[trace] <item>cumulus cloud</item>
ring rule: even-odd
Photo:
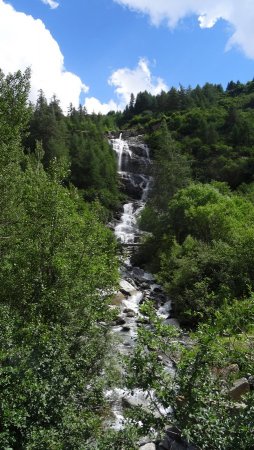
[[[59,3],[54,0],[42,0],[43,3],[50,6],[51,9],[56,9],[59,5]]]
[[[90,97],[85,99],[85,105],[84,105],[88,113],[97,113],[106,114],[110,111],[115,111],[119,109],[118,105],[115,101],[111,100],[107,103],[101,103],[97,98],[93,97]]]
[[[168,90],[168,88],[164,81],[159,77],[153,77],[149,66],[149,62],[145,59],[141,57],[136,68],[132,69],[125,67],[114,71],[108,80],[109,85],[113,86],[118,99],[118,104],[111,100],[106,104],[101,104],[100,101],[94,98],[87,98],[85,102],[85,106],[88,112],[103,112],[105,113],[113,109],[117,109],[122,110],[130,100],[131,92],[135,95],[140,92],[145,90],[154,95],[158,94],[163,90]]]
[[[232,26],[233,30],[232,35],[227,43],[226,48],[229,49],[233,46],[237,46],[241,48],[247,57],[254,59],[254,2],[251,0],[163,0],[115,0],[115,2],[134,10],[143,13],[148,14],[153,24],[158,26],[162,22],[166,22],[170,28],[176,27],[180,20],[188,16],[193,14],[198,16],[198,20],[201,28],[212,28],[220,18],[226,21]]]
[[[24,69],[29,66],[32,70],[31,83],[31,100],[36,101],[39,88],[43,90],[48,100],[55,94],[59,99],[64,112],[70,103],[77,107],[79,104],[79,98],[82,91],[87,92],[88,88],[77,75],[67,71],[64,66],[64,58],[58,44],[54,39],[41,20],[36,20],[32,17],[21,12],[17,12],[12,6],[0,0],[0,67],[6,73]]]

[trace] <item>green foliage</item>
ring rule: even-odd
[[[115,240],[111,232],[101,222],[101,208],[98,204],[90,205],[83,203],[75,188],[68,189],[64,186],[67,175],[65,165],[54,158],[49,162],[47,173],[43,168],[44,148],[37,141],[34,154],[24,155],[20,142],[27,122],[24,118],[28,113],[24,89],[27,95],[27,78],[19,74],[14,75],[15,97],[20,106],[19,116],[15,115],[10,128],[5,123],[5,115],[0,117],[1,142],[0,147],[0,185],[1,195],[0,242],[1,263],[0,272],[0,325],[1,329],[0,344],[0,447],[18,449],[62,449],[87,448],[86,442],[100,435],[105,412],[103,393],[107,379],[108,354],[111,344],[108,331],[112,316],[108,304],[118,278]],[[2,104],[8,105],[9,97],[4,98],[6,85],[3,80]]]
[[[28,68],[24,73],[19,72],[5,76],[0,69],[0,110],[1,114],[0,123],[0,132],[2,144],[7,144],[11,141],[20,139],[20,135],[26,131],[26,129],[30,115],[30,110],[27,106],[28,100],[27,100],[30,84],[29,85],[30,71]]]
[[[106,140],[103,134],[103,128],[101,124],[96,124],[95,121],[86,115],[73,110],[67,121],[69,129],[68,135],[71,163],[71,174],[70,178],[72,183],[77,187],[82,190],[85,200],[92,201],[98,198],[104,206],[109,210],[115,209],[119,204],[119,196],[118,187],[116,158],[111,147]]]
[[[183,352],[182,359],[177,372],[177,380],[179,387],[178,407],[176,411],[176,420],[180,422],[185,434],[190,440],[194,440],[201,449],[211,449],[209,448],[228,450],[235,447],[242,449],[251,448],[253,443],[253,431],[252,427],[254,422],[253,393],[249,393],[241,399],[242,403],[237,405],[229,397],[228,390],[232,385],[233,380],[237,377],[246,375],[249,371],[253,372],[254,366],[253,354],[251,350],[253,336],[249,335],[253,317],[253,297],[240,304],[236,302],[230,305],[225,304],[217,313],[214,321],[200,327],[193,337],[196,345],[191,349]],[[231,364],[238,364],[241,373],[230,371]]]
[[[169,204],[167,219],[168,229],[168,247],[161,247],[161,269],[158,277],[175,302],[176,313],[183,322],[193,325],[199,321],[207,319],[223,302],[225,298],[232,299],[236,298],[240,300],[247,295],[254,287],[254,279],[252,267],[253,251],[253,246],[252,242],[254,234],[253,224],[254,212],[253,205],[248,201],[235,195],[229,194],[225,186],[192,184],[190,186],[178,192]],[[171,239],[174,235],[175,241]]]
[[[59,102],[54,96],[49,105],[42,91],[41,90],[30,122],[30,132],[28,137],[25,142],[25,144],[29,151],[35,151],[36,143],[38,141],[42,142],[44,153],[43,161],[45,167],[49,167],[50,161],[55,158],[59,159],[69,160],[69,150],[67,144],[67,129],[66,122],[59,104]]]
[[[151,202],[154,208],[155,209],[160,212],[165,210],[169,201],[178,189],[188,184],[190,176],[190,170],[186,157],[180,153],[176,143],[172,140],[165,121],[163,121],[160,129],[151,136],[149,140],[149,143],[152,149],[154,159],[153,168],[153,173],[154,181]]]
[[[228,391],[237,377],[245,376],[248,372],[253,373],[254,363],[252,348],[253,342],[252,328],[254,311],[254,303],[252,298],[240,303],[236,301],[230,304],[225,304],[217,312],[215,318],[205,325],[200,326],[183,345],[179,337],[179,332],[170,326],[166,325],[157,317],[150,304],[145,305],[142,311],[151,321],[151,329],[144,325],[139,331],[137,347],[128,364],[128,374],[129,388],[133,389],[137,387],[149,392],[153,392],[154,403],[151,410],[158,410],[161,404],[167,409],[170,405],[173,409],[173,414],[170,412],[163,416],[156,418],[148,412],[142,414],[138,408],[132,415],[133,422],[142,419],[142,425],[139,431],[140,435],[148,433],[152,426],[163,435],[165,424],[172,423],[181,428],[183,436],[190,442],[195,443],[201,449],[231,450],[236,447],[240,449],[252,448],[254,415],[253,402],[253,391],[241,398],[241,403],[236,403],[230,398]],[[176,368],[175,376],[170,377],[165,369],[165,364],[170,366],[173,360]],[[239,372],[230,369],[235,367],[239,367]]]
[[[30,131],[29,135],[24,142],[27,152],[35,152],[37,141],[41,142],[44,150],[43,163],[44,167],[48,169],[52,161],[56,159],[70,165],[70,170],[68,181],[81,190],[85,200],[91,202],[98,199],[104,207],[109,211],[115,210],[119,204],[119,199],[116,158],[104,135],[105,130],[109,130],[115,127],[115,115],[110,113],[107,117],[97,116],[88,116],[85,110],[81,106],[78,111],[70,105],[68,116],[64,116],[58,101],[54,96],[49,104],[41,90],[30,121]]]

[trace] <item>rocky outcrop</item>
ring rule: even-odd
[[[242,378],[235,381],[233,386],[229,391],[229,395],[234,401],[238,401],[246,394],[250,392],[250,385],[247,379],[248,378]]]

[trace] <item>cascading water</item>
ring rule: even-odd
[[[111,140],[113,148],[117,155],[118,161],[118,172],[124,186],[124,190],[129,196],[133,198],[133,201],[126,203],[123,208],[123,213],[119,222],[115,227],[115,234],[118,240],[124,244],[133,244],[138,240],[140,233],[137,226],[137,218],[143,208],[148,196],[151,178],[147,173],[151,163],[149,155],[149,150],[146,144],[145,145],[140,138],[141,137],[129,138],[129,142],[122,139],[122,132],[119,137]]]
[[[171,307],[170,302],[159,285],[156,284],[152,275],[137,267],[132,267],[128,256],[132,248],[138,244],[141,233],[138,227],[138,218],[148,198],[152,179],[150,173],[151,164],[148,147],[143,141],[142,136],[130,137],[123,141],[121,133],[118,138],[111,139],[111,143],[118,159],[118,172],[121,180],[123,192],[127,194],[129,200],[123,207],[123,213],[115,225],[114,229],[116,237],[123,245],[126,250],[121,269],[120,289],[116,296],[119,313],[116,323],[112,328],[112,332],[117,336],[119,354],[131,354],[137,335],[137,325],[140,318],[139,305],[145,298],[154,299],[155,304],[159,309],[157,313],[168,321]],[[148,408],[147,393],[137,389],[131,392],[126,389],[116,388],[107,392],[106,396],[109,400],[114,417],[109,426],[119,429],[124,425],[124,405],[128,404]],[[167,413],[170,409],[166,411],[161,409],[162,414]]]

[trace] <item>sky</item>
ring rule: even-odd
[[[254,0],[37,0],[0,0],[0,68],[6,73],[24,69],[29,66],[32,70],[30,99],[35,103],[39,88],[43,90],[48,100],[55,94],[59,99],[64,113],[71,102],[76,108],[80,103],[86,107],[89,113],[96,112],[106,113],[111,110],[121,110],[128,104],[131,94],[146,90],[154,94],[173,87],[202,85],[208,82],[221,84],[225,87],[230,80],[245,82],[254,78]]]

